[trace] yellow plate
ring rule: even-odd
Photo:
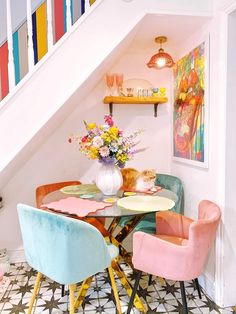
[[[124,195],[127,196],[133,196],[137,194],[136,192],[124,192]]]
[[[103,200],[104,202],[111,203],[115,203],[117,200],[117,198],[107,198]]]
[[[175,202],[172,200],[164,197],[156,196],[148,196],[139,195],[135,196],[131,196],[122,198],[118,200],[117,205],[129,210],[139,211],[148,212],[152,212],[168,210],[175,206]]]

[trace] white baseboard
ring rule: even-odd
[[[214,278],[207,273],[202,273],[202,274],[199,278],[199,283],[208,296],[215,302],[215,285]]]
[[[10,263],[17,263],[24,262],[26,261],[23,247],[22,249],[14,250],[7,250],[7,254],[8,254],[10,259]]]

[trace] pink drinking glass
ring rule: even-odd
[[[111,74],[107,73],[106,76],[106,84],[109,89],[110,95],[111,97],[112,93],[112,88],[114,83],[115,75],[116,74]]]
[[[123,74],[116,74],[115,77],[117,89],[118,95],[122,94],[120,93],[123,83]]]

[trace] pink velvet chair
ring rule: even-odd
[[[184,283],[187,280],[195,280],[200,298],[201,297],[200,290],[197,279],[202,271],[210,248],[215,238],[216,232],[220,219],[221,214],[218,206],[210,201],[205,200],[200,202],[198,212],[198,220],[196,221],[176,213],[169,211],[157,213],[156,218],[157,229],[156,236],[142,232],[135,232],[133,238],[133,263],[134,267],[138,272],[135,284],[128,308],[127,314],[130,313],[135,295],[138,287],[142,272],[144,272],[171,280],[180,281],[181,292],[183,304],[184,313],[188,313]]]

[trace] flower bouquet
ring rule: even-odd
[[[137,131],[127,136],[124,135],[123,131],[118,128],[110,115],[104,115],[104,124],[98,125],[95,123],[90,123],[84,122],[87,132],[87,134],[83,136],[78,136],[74,135],[68,138],[70,143],[74,141],[79,143],[80,151],[86,155],[89,159],[97,159],[102,165],[101,171],[97,174],[96,183],[99,189],[106,195],[115,195],[114,191],[118,191],[122,184],[122,177],[119,168],[123,168],[126,162],[132,159],[137,152],[143,151],[143,149],[136,149],[136,145],[140,142],[135,141],[136,137],[143,131],[141,130]],[[107,187],[106,191],[101,185],[101,184]],[[113,184],[117,187],[112,188]],[[112,182],[116,180],[116,183]],[[108,190],[109,187],[110,193]]]

